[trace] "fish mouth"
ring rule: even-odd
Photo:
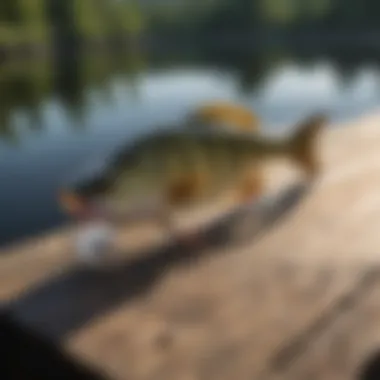
[[[58,195],[58,201],[61,208],[70,216],[76,219],[87,219],[99,215],[98,210],[91,201],[84,197],[72,191],[68,190],[61,190]]]

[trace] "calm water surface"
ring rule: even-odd
[[[207,100],[232,100],[247,105],[259,114],[265,123],[264,129],[269,132],[287,132],[296,121],[314,111],[326,109],[334,120],[343,120],[376,109],[380,103],[380,83],[379,68],[372,61],[351,63],[348,68],[327,57],[316,57],[305,61],[289,55],[286,59],[267,58],[258,65],[257,60],[229,61],[215,59],[211,61],[170,60],[165,63],[147,62],[140,58],[83,58],[79,62],[63,63],[53,67],[48,63],[19,64],[0,67],[0,245],[55,227],[66,221],[57,207],[54,196],[59,184],[88,157],[112,148],[123,139],[127,140],[165,124],[179,122],[188,111]]]

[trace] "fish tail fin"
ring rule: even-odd
[[[313,177],[318,174],[320,167],[317,157],[317,152],[316,141],[322,129],[327,122],[327,116],[323,114],[316,114],[309,117],[298,125],[290,141],[290,150],[292,158],[300,165],[301,165],[309,177]]]

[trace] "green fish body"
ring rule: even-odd
[[[198,203],[211,202],[240,187],[244,176],[254,166],[258,166],[267,160],[279,157],[287,157],[296,162],[311,176],[316,176],[318,165],[315,155],[315,136],[325,122],[325,117],[315,116],[303,121],[291,137],[282,139],[265,137],[256,135],[226,133],[222,131],[208,130],[164,130],[155,132],[123,147],[109,157],[101,172],[89,178],[84,178],[79,182],[67,187],[63,203],[67,205],[74,199],[80,199],[83,204],[97,200],[107,207],[120,210],[125,210],[152,205],[167,210],[176,210],[186,207],[195,207]],[[68,201],[67,193],[73,195]]]

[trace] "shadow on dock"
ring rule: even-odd
[[[55,339],[59,339],[88,323],[91,319],[109,311],[121,304],[129,301],[148,292],[167,270],[179,265],[183,265],[206,255],[219,253],[216,248],[235,243],[229,232],[242,215],[255,218],[254,229],[249,231],[249,244],[297,207],[311,186],[303,183],[298,183],[284,190],[273,198],[257,202],[250,210],[239,210],[218,222],[205,231],[208,243],[196,250],[186,250],[173,246],[158,249],[138,259],[122,263],[115,268],[104,271],[93,271],[83,268],[75,268],[34,287],[15,300],[9,305],[14,317],[21,322]]]
[[[5,348],[2,352],[2,373],[6,375],[2,379],[33,380],[51,379],[62,380],[107,380],[106,375],[77,360],[59,347],[60,346],[46,339],[35,332],[19,324],[4,310],[0,310],[0,319],[1,345]]]

